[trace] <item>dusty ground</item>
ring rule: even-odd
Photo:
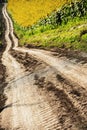
[[[82,54],[78,53],[78,57],[76,52],[73,57],[71,52],[67,52],[63,54],[62,50],[58,52],[56,50],[52,50],[52,52],[49,52],[44,50],[34,49],[30,49],[18,47],[18,40],[15,36],[13,32],[13,27],[12,22],[6,11],[6,7],[4,6],[3,10],[3,14],[6,24],[5,39],[7,46],[3,54],[2,58],[2,62],[6,67],[6,76],[7,74],[6,81],[8,83],[5,89],[4,90],[5,95],[6,93],[7,99],[5,105],[1,112],[1,130],[5,129],[6,130],[87,130],[87,69],[86,54]],[[84,65],[83,63],[84,60]]]
[[[10,52],[13,57],[16,58],[17,61],[25,66],[26,71],[33,72],[36,68],[42,64],[39,59],[39,62],[38,59],[34,58],[34,57],[29,55],[28,53],[24,53],[17,51],[11,50]]]
[[[40,49],[41,49],[53,52],[54,57],[55,56],[56,56],[60,57],[58,56],[63,57],[61,56],[65,57],[64,56],[71,60],[76,60],[76,62],[80,62],[84,64],[85,63],[87,63],[87,53],[76,50],[66,49],[62,48],[60,49],[56,47],[52,48],[44,48],[30,45],[25,45],[26,48],[33,49],[37,49],[35,48]]]
[[[58,122],[57,122],[60,127],[60,129],[65,130],[65,129],[67,130],[71,129],[72,130],[86,130],[87,128],[87,118],[86,120],[87,114],[87,101],[86,103],[87,97],[87,93],[85,89],[77,84],[69,80],[68,80],[57,72],[56,74],[56,72],[53,68],[48,66],[44,63],[35,59],[33,56],[27,54],[27,57],[25,53],[21,53],[16,51],[11,51],[11,53],[17,60],[17,61],[21,63],[25,66],[26,70],[28,70],[35,74],[34,76],[35,84],[36,85],[38,86],[38,91],[40,95],[44,95],[46,99],[47,98],[50,105],[52,109],[57,116],[58,118]],[[45,68],[47,68],[46,72],[44,72],[45,70]],[[37,68],[41,68],[41,71],[40,69],[38,70]],[[44,68],[42,67],[43,65],[44,67]],[[26,56],[26,61],[25,59]],[[57,128],[56,126],[55,129]],[[27,63],[28,61],[28,65]],[[38,72],[39,71],[39,74]],[[42,73],[43,72],[45,73]]]
[[[6,77],[5,72],[6,72],[6,67],[2,64],[1,58],[2,58],[2,55],[4,50],[3,46],[0,47],[0,114],[1,113],[4,107],[5,104],[5,102],[7,98],[6,95],[4,94],[4,89],[6,87],[7,84],[5,80],[5,77]],[[0,115],[0,122],[1,122],[1,115]],[[1,130],[1,125],[0,125],[0,130]],[[0,123],[1,124],[1,123]]]
[[[55,56],[59,56],[57,57],[61,56],[59,57],[64,57],[64,56],[68,58],[70,60],[74,60],[78,63],[85,64],[87,64],[87,53],[76,50],[77,51],[68,49],[62,49],[54,48],[50,50],[55,53],[52,54]]]
[[[5,76],[6,68],[2,63],[2,59],[1,61],[3,53],[5,49],[5,45],[1,45],[1,42],[0,45],[0,114],[2,111],[5,104],[6,99],[7,99],[5,94],[4,93],[4,88],[5,88],[7,84],[5,80],[5,77],[6,75]],[[1,5],[0,7],[0,25],[1,23],[0,30],[0,41],[4,42],[3,41],[2,29],[3,30],[4,30],[4,25],[3,28],[2,27],[3,23],[1,9]],[[1,130],[1,114],[0,115],[0,130]]]

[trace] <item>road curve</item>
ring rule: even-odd
[[[11,36],[12,36],[14,40],[16,40],[15,36],[13,34],[13,29],[9,24],[9,18],[6,11],[6,6],[4,6],[2,11],[6,24],[5,39],[7,46],[2,58],[2,61],[3,63],[6,67],[8,77],[6,78],[7,82],[9,82],[4,92],[5,92],[6,95],[8,99],[5,105],[5,108],[1,114],[2,119],[1,124],[2,128],[4,128],[10,130],[18,130],[16,129],[23,130],[48,130],[48,129],[52,130],[56,129],[54,128],[59,126],[57,124],[58,122],[57,117],[53,112],[48,102],[45,98],[38,93],[37,88],[34,84],[34,76],[30,75],[29,75],[29,71],[27,74],[28,76],[26,76],[26,73],[25,70],[22,65],[21,65],[10,55],[9,51],[12,45],[12,42],[10,38],[9,39],[10,29],[11,31]],[[14,78],[14,80],[11,79]]]
[[[85,88],[87,88],[87,66],[84,68],[83,66],[75,64],[67,59],[68,58],[63,57],[65,58],[62,57],[63,58],[58,57],[60,58],[57,58],[53,56],[52,55],[50,52],[44,50],[34,49],[30,49],[22,48],[18,47],[18,39],[14,36],[13,31],[13,25],[11,20],[6,11],[6,10],[5,8],[5,13],[9,21],[10,30],[10,34],[12,38],[14,43],[14,47],[13,49],[17,51],[24,52],[24,53],[26,52],[30,54],[39,59],[40,59],[46,63],[51,66],[67,78],[79,84],[80,85],[81,85]]]
[[[53,56],[51,52],[46,51],[37,49],[32,49],[22,48],[18,47],[18,40],[15,36],[13,32],[13,25],[11,20],[6,10],[6,6],[5,4],[2,11],[6,24],[5,39],[7,46],[2,58],[2,63],[6,66],[7,72],[7,79],[6,77],[7,82],[9,82],[5,90],[5,93],[8,99],[6,102],[6,108],[8,109],[4,109],[1,114],[2,120],[1,119],[1,124],[2,128],[5,128],[9,130],[61,130],[65,130],[63,129],[72,130],[80,130],[80,124],[86,121],[86,116],[87,114],[85,108],[83,108],[83,97],[81,103],[77,98],[70,95],[69,94],[69,89],[67,92],[67,87],[69,87],[70,91],[75,88],[69,86],[64,83],[57,83],[57,80],[53,81],[52,80],[52,74],[54,75],[53,76],[58,73],[64,77],[66,79],[73,83],[77,83],[75,84],[82,87],[77,87],[78,89],[80,88],[85,96],[87,96],[86,94],[87,90],[87,66],[83,66],[72,62],[66,58],[64,57],[57,57]],[[31,72],[26,72],[24,66],[16,61],[16,60],[9,52],[11,47],[14,42],[14,46],[13,49],[20,52],[25,53],[27,52],[30,55],[34,57],[43,62],[49,69],[44,69],[48,72],[46,73],[42,71],[45,71],[41,67],[41,71],[36,72],[42,75],[44,75],[48,78],[49,73],[50,75],[50,80],[56,85],[55,89],[59,89],[57,91],[59,97],[57,98],[59,99],[57,105],[53,107],[54,106],[50,105],[49,101],[44,94],[40,94],[38,90],[38,86],[34,84],[35,82],[35,73],[31,74],[29,73]],[[63,117],[64,117],[66,112],[67,118],[67,119],[63,125],[63,121],[59,121],[61,120],[61,112],[63,113]],[[69,104],[72,108],[70,115],[69,113],[70,107],[68,106]],[[59,113],[54,112],[56,109],[60,109],[58,111]],[[54,90],[54,93],[50,94],[49,92],[49,95],[56,95]],[[72,123],[72,129],[70,124],[70,127],[69,125],[70,123]],[[67,122],[68,122],[68,126],[66,127]],[[82,115],[79,114],[82,113]],[[63,100],[64,97],[64,102]],[[75,118],[75,123],[74,121]],[[81,121],[78,120],[80,119]]]

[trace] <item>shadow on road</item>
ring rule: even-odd
[[[11,107],[16,107],[27,106],[31,106],[38,105],[44,103],[44,100],[43,102],[39,102],[28,104],[18,104],[14,105],[15,103],[19,103],[18,102],[17,100],[16,102],[9,104],[5,106],[0,109],[0,113],[4,110]]]

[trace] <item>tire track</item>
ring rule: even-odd
[[[5,9],[5,13],[8,19],[10,28],[9,29],[10,35],[14,45],[13,49],[16,51],[22,52],[23,54],[23,52],[26,53],[26,52],[30,54],[31,55],[32,55],[39,60],[39,59],[51,66],[63,75],[68,79],[77,83],[85,88],[86,88],[87,84],[87,68],[83,68],[85,67],[78,65],[72,63],[74,62],[72,62],[66,58],[65,59],[62,57],[57,58],[54,56],[52,56],[50,52],[42,50],[36,49],[30,49],[22,48],[18,47],[18,40],[15,36],[13,32],[13,25],[11,20],[6,11],[6,7]]]
[[[5,39],[6,39],[7,47],[5,52],[3,56],[4,63],[7,67],[8,71],[7,70],[8,76],[7,80],[11,78],[11,77],[15,77],[13,82],[12,82],[6,87],[11,89],[6,89],[5,92],[7,95],[8,99],[6,103],[7,106],[8,104],[8,109],[5,109],[2,114],[3,119],[2,122],[2,126],[9,129],[30,130],[67,130],[86,130],[87,128],[87,106],[86,108],[87,93],[86,95],[87,90],[86,86],[87,82],[86,77],[87,79],[87,69],[73,64],[69,61],[61,57],[59,59],[51,56],[50,52],[49,52],[41,50],[30,50],[23,48],[17,47],[18,45],[18,40],[13,33],[13,27],[12,22],[6,11],[6,5],[3,10],[3,14],[7,24]],[[21,68],[21,63],[19,63],[9,54],[9,50],[12,46],[12,43],[14,43],[14,48],[13,48],[16,52],[17,54],[17,51],[22,52],[27,52],[38,60],[39,59],[43,61],[45,65],[43,68],[40,63],[37,70],[34,70],[35,72],[26,76],[24,67],[22,66]],[[34,76],[39,73],[39,76]],[[60,72],[62,74],[56,74]],[[23,77],[21,78],[22,74],[23,72]],[[45,78],[42,77],[43,74]],[[48,66],[52,66],[53,67],[48,67]],[[35,83],[34,85],[34,81],[35,79]]]
[[[60,120],[61,125],[59,126],[63,127],[59,129],[69,129],[69,127],[73,130],[73,129],[80,130],[86,130],[87,128],[87,108],[85,105],[84,107],[86,108],[82,108],[82,102],[84,102],[84,95],[80,100],[82,101],[80,102],[79,103],[79,98],[77,101],[76,97],[73,98],[69,93],[68,87],[71,87],[71,89],[73,92],[74,88],[72,88],[73,85],[67,81],[68,83],[63,82],[64,79],[65,81],[65,79],[61,77],[61,81],[59,75],[57,75],[58,83],[57,85],[56,83],[56,87],[52,82],[53,81],[48,81],[44,80],[42,81],[40,77],[40,79],[36,79],[35,77],[35,84],[38,84],[39,88],[41,88],[41,92],[43,90],[46,96],[50,98],[50,104],[54,111],[58,116],[58,120]],[[85,94],[87,93],[84,90]],[[87,99],[85,96],[85,100]],[[63,87],[66,86],[66,88]],[[77,105],[78,103],[80,104],[78,105]],[[59,83],[59,87],[58,85]],[[77,88],[78,90],[78,87]]]
[[[12,129],[17,130],[15,129],[24,130],[49,130],[47,129],[53,130],[57,129],[58,120],[56,114],[52,113],[54,112],[52,111],[48,101],[47,101],[43,95],[39,95],[37,88],[34,84],[34,76],[32,75],[24,76],[24,74],[26,75],[24,67],[15,60],[9,53],[9,51],[12,45],[12,42],[9,36],[10,30],[9,22],[7,16],[5,8],[5,6],[4,5],[3,11],[3,15],[6,21],[6,27],[5,38],[7,46],[7,47],[3,55],[3,64],[6,65],[8,77],[7,78],[7,82],[10,78],[14,77],[14,82],[11,81],[10,84],[7,85],[7,87],[4,92],[6,95],[8,99],[6,102],[5,106],[1,114],[2,117],[1,126],[5,128],[1,128],[3,129],[7,129],[12,130]],[[23,76],[21,80],[21,78],[22,74]],[[43,114],[40,113],[43,111]],[[55,125],[55,129],[54,127]]]
[[[87,130],[85,129],[87,129],[87,105],[86,107],[87,101],[87,94],[86,89],[85,91],[82,87],[67,80],[63,77],[61,75],[57,74],[57,77],[56,75],[58,82],[58,84],[53,85],[52,81],[54,81],[54,79],[49,80],[51,81],[51,82],[47,82],[46,84],[46,81],[42,82],[42,78],[37,82],[35,83],[38,84],[39,84],[39,88],[44,88],[42,87],[46,88],[47,94],[51,101],[49,102],[53,103],[51,102],[53,99],[54,104],[52,104],[52,106],[54,110],[54,112],[58,111],[57,113],[58,115],[59,111],[61,111],[62,116],[63,115],[64,111],[66,113],[61,117],[63,118],[60,118],[62,120],[61,123],[64,119],[64,117],[68,117],[66,119],[66,120],[70,118],[70,120],[73,119],[70,124],[69,122],[68,124],[72,126],[72,124],[76,124],[78,127],[79,125],[78,129],[84,130],[83,129]],[[65,107],[67,111],[66,112],[63,110],[62,112],[62,108],[63,109],[65,109]],[[65,121],[64,123],[64,127],[62,129],[66,128],[65,127]],[[58,105],[59,101],[61,105],[58,106]],[[76,129],[78,128],[72,128],[70,129],[74,129],[78,130]],[[59,119],[60,115],[59,114],[58,119]],[[83,108],[83,104],[85,104],[84,106]],[[68,110],[69,111],[70,111],[70,115],[69,113]],[[75,90],[77,89],[78,91]],[[48,94],[49,91],[49,96]],[[79,91],[80,89],[80,93]],[[68,127],[67,129],[69,129]],[[83,95],[80,95],[81,94]],[[56,98],[53,98],[54,97]],[[67,126],[67,123],[66,124]],[[63,124],[62,125],[63,127]]]

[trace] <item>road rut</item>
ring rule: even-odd
[[[87,128],[87,101],[86,103],[87,95],[87,65],[85,65],[85,67],[81,64],[77,64],[72,61],[71,61],[65,57],[56,57],[52,55],[52,52],[36,49],[30,49],[18,47],[18,40],[15,36],[13,32],[13,24],[6,10],[6,4],[3,8],[2,12],[6,23],[5,39],[7,47],[3,54],[2,61],[3,63],[6,67],[7,72],[7,76],[6,80],[8,84],[4,91],[8,99],[7,100],[4,108],[1,114],[2,119],[1,120],[1,127],[7,130],[62,130],[86,130]],[[40,62],[36,68],[33,68],[33,71],[28,71],[27,66],[25,69],[25,65],[28,60],[29,62],[28,65],[33,59]],[[23,55],[25,55],[26,54],[31,57],[32,57],[30,61],[29,61],[29,57],[25,59],[23,64]],[[11,54],[11,49],[15,50],[14,51],[14,54]],[[18,56],[14,57],[15,52]]]

